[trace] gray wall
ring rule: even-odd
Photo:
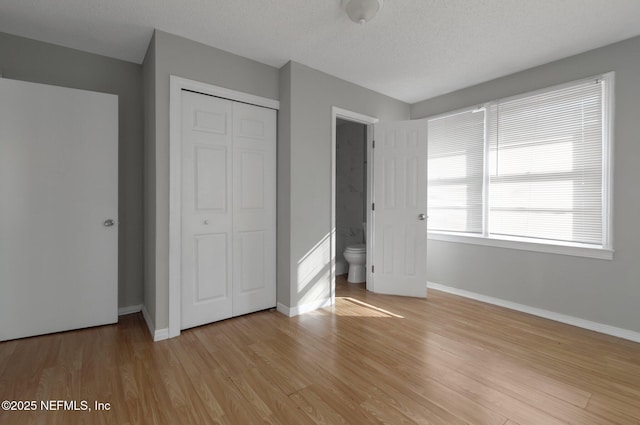
[[[168,327],[169,295],[169,113],[169,76],[174,75],[272,99],[278,99],[278,83],[279,75],[277,69],[194,41],[156,30],[153,44],[145,62],[145,87],[149,84],[149,79],[154,77],[154,95],[146,96],[146,101],[154,103],[153,117],[148,120],[155,127],[155,134],[149,134],[149,156],[152,163],[147,165],[147,172],[152,176],[147,176],[145,190],[153,192],[149,199],[150,204],[145,213],[145,219],[151,222],[149,233],[145,238],[145,249],[150,261],[149,281],[146,285],[149,293],[145,295],[145,302],[154,303],[155,306],[145,304],[157,330]]]
[[[342,254],[348,245],[360,244],[364,242],[363,228],[362,223],[365,219],[364,205],[366,198],[366,126],[362,124],[339,120],[336,130],[336,258],[336,273],[346,273],[348,265]]]
[[[284,223],[284,217],[289,216],[289,230],[278,229],[279,248],[286,244],[283,251],[290,255],[288,259],[282,258],[278,265],[278,280],[289,279],[283,285],[290,288],[289,308],[316,302],[329,298],[330,285],[329,278],[331,214],[331,110],[333,106],[386,120],[400,120],[409,118],[409,105],[297,63],[291,62],[281,70],[283,82],[290,85],[289,98],[280,100],[282,105],[290,107],[289,131],[279,127],[279,149],[288,149],[287,154],[279,153],[279,161],[288,156],[288,163],[279,162],[277,166],[287,168],[286,173],[279,174],[278,191],[289,191],[290,195],[288,205],[279,204],[279,223]],[[279,296],[278,301],[282,303],[284,299]]]
[[[148,47],[143,63],[144,128],[144,218],[144,305],[150,317],[155,319],[156,311],[156,290],[155,286],[156,266],[156,251],[155,236],[156,216],[155,212],[156,198],[156,156],[155,152],[156,128],[156,110],[155,105],[156,101],[155,90],[156,81],[155,70],[155,33]]]
[[[290,284],[291,279],[289,262],[291,257],[290,247],[291,233],[290,223],[291,219],[291,194],[289,189],[291,180],[291,122],[292,118],[291,97],[291,63],[289,62],[279,70],[279,78],[280,109],[278,113],[277,170],[277,277],[277,302],[288,307],[291,301]]]
[[[142,304],[143,298],[143,198],[142,170],[143,166],[142,71],[140,65],[3,33],[0,33],[0,70],[3,77],[7,78],[107,93],[118,95],[119,119],[119,176],[118,283],[118,305],[122,307]]]
[[[411,117],[416,119],[512,95],[610,71],[616,71],[615,91],[613,225],[614,256],[612,261],[513,250],[439,241],[428,241],[428,277],[429,281],[634,331],[640,331],[640,228],[638,221],[640,214],[640,198],[638,190],[640,179],[640,76],[640,37],[618,43],[412,105]]]

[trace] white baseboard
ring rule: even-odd
[[[640,333],[633,331],[591,321],[546,310],[517,303],[472,292],[431,282],[428,282],[428,288],[464,297],[522,312],[578,327],[609,335],[629,340],[636,342],[640,342]]]
[[[340,261],[335,263],[335,275],[342,275],[348,273],[348,263]]]
[[[169,338],[169,330],[168,328],[164,328],[162,329],[156,330],[154,334],[154,342],[165,340]]]
[[[277,311],[289,317],[293,317],[290,314],[290,308],[281,303],[277,303],[277,305],[276,307]]]
[[[119,316],[136,313],[140,312],[142,309],[142,304],[137,304],[139,305],[133,305],[119,308],[118,311],[118,316]]]
[[[158,329],[156,330],[154,325],[146,308],[143,304],[141,310],[144,318],[152,337],[154,342],[163,340],[168,339],[169,335],[169,328]]]
[[[277,311],[289,317],[293,317],[302,314],[310,312],[317,309],[327,307],[332,305],[331,299],[329,298],[303,304],[298,306],[290,307],[283,305],[285,304],[277,303]]]

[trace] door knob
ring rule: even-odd
[[[418,216],[418,220],[424,220],[428,217],[424,214],[419,214]]]
[[[104,221],[103,225],[106,227],[110,227],[114,226],[115,222],[113,219],[108,219]]]

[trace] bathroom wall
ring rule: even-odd
[[[362,124],[339,120],[336,129],[336,275],[347,273],[348,269],[348,264],[343,256],[344,249],[350,245],[364,243],[362,223],[365,219],[364,214],[364,204],[366,200],[366,127]]]

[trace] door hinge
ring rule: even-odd
[[[374,271],[374,265],[372,265],[371,268],[371,272],[373,275]]]
[[[375,203],[372,203],[372,211],[375,211]]]
[[[375,140],[373,140],[372,143],[372,148],[375,149]]]

